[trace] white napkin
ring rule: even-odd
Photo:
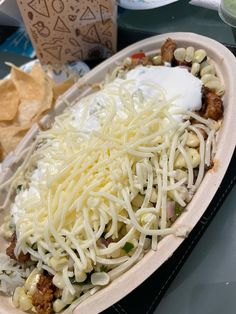
[[[0,25],[16,26],[20,26],[23,22],[22,21],[21,15],[19,11],[18,6],[16,2],[16,0],[0,0]]]
[[[191,0],[189,3],[193,5],[199,6],[210,9],[217,10],[218,10],[218,8],[220,4],[220,0]]]

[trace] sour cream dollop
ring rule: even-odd
[[[164,90],[167,100],[169,100],[175,97],[177,98],[173,102],[174,105],[181,107],[187,110],[194,111],[201,109],[201,99],[202,95],[201,91],[202,87],[202,83],[200,79],[194,76],[185,68],[177,67],[157,66],[153,66],[147,67],[141,66],[127,73],[127,80],[135,80],[135,89],[142,88],[144,84],[149,82],[155,84],[159,86]],[[147,90],[147,94],[148,94],[153,92],[151,87]]]
[[[166,100],[171,102],[172,106],[169,111],[175,119],[181,121],[182,119],[182,115],[176,114],[176,109],[180,108],[185,112],[189,110],[192,111],[200,110],[202,103],[202,83],[200,79],[192,75],[186,68],[180,67],[154,66],[139,66],[127,73],[125,78],[117,78],[110,83],[105,85],[103,89],[89,96],[86,103],[87,105],[87,113],[82,106],[75,106],[73,110],[74,119],[73,120],[73,126],[79,126],[80,130],[88,134],[93,130],[100,128],[97,117],[104,107],[105,108],[110,100],[109,97],[111,94],[116,107],[116,111],[121,115],[124,111],[124,104],[118,95],[120,87],[123,86],[134,100],[134,106],[135,104],[135,97],[141,96],[147,101],[154,97],[158,97],[164,94]],[[136,101],[136,110],[139,110],[138,106]]]

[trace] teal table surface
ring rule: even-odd
[[[217,11],[195,6],[189,4],[189,0],[181,0],[176,2],[159,8],[147,10],[126,10],[121,13],[118,20],[119,27],[122,29],[145,32],[156,34],[171,32],[195,32],[207,36],[225,44],[232,45],[236,44],[232,28],[221,21]]]
[[[9,73],[10,69],[10,68],[5,62],[13,63],[17,66],[21,66],[21,65],[30,61],[31,59],[29,58],[14,54],[15,53],[12,53],[0,51],[0,79],[4,77]]]
[[[234,186],[227,198],[224,202],[216,216],[196,246],[186,262],[166,292],[160,303],[153,314],[232,314],[236,313],[236,223],[236,186]],[[235,171],[234,173],[234,182],[235,180]]]

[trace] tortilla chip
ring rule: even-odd
[[[55,85],[53,86],[53,90],[54,100],[56,101],[59,96],[63,94],[74,84],[74,80],[71,78],[65,81],[60,84]]]
[[[13,120],[5,121],[0,121],[0,128],[3,127],[14,126],[18,126],[18,124],[17,119],[16,121],[17,115]]]
[[[34,100],[30,101],[26,100],[20,103],[18,117],[18,122],[20,126],[24,126],[25,124],[32,123],[35,121],[35,118],[41,110],[41,103],[37,101]]]
[[[42,78],[42,72],[46,78],[46,79],[53,91],[53,100],[56,101],[58,97],[66,92],[74,83],[74,78],[72,78],[72,77],[63,82],[59,84],[56,84],[48,75],[44,73],[42,66],[38,63],[34,65],[31,72],[30,73],[31,76],[36,79],[41,78]]]
[[[54,103],[53,86],[54,83],[52,79],[46,75],[40,64],[35,64],[30,73],[26,73],[12,64],[11,79],[3,81],[0,85],[0,96],[1,94],[0,103],[0,160],[4,158],[10,151],[14,150],[25,134],[32,125],[32,124],[40,119],[47,110],[51,109]],[[68,81],[66,84],[60,87],[60,93],[62,93],[71,85]],[[14,109],[14,115],[13,112],[13,107]]]
[[[46,76],[45,78],[46,90],[46,94],[44,100],[44,104],[42,108],[41,112],[43,112],[43,110],[47,110],[51,108],[53,104],[53,81],[50,77]]]
[[[24,127],[18,127],[12,126],[10,127],[0,128],[0,140],[1,146],[3,150],[3,157],[5,157],[9,152],[13,151],[24,136],[29,128],[29,126],[22,128]]]
[[[30,74],[34,79],[38,81],[41,86],[44,86],[45,90],[44,101],[41,108],[41,113],[51,108],[53,103],[53,86],[54,82],[44,71],[42,67],[39,63],[37,63],[32,67],[32,72],[31,70]],[[46,84],[46,88],[45,86]]]
[[[39,63],[37,63],[33,65],[31,72],[29,72],[29,74],[33,79],[37,81],[38,84],[42,87],[44,87],[45,81],[46,76],[47,76],[42,67]]]
[[[42,81],[40,77],[37,81],[37,79],[32,77],[30,74],[23,71],[19,68],[13,66],[11,70],[11,77],[18,91],[19,95],[21,101],[26,100],[33,100],[41,102],[43,101],[45,94],[45,87],[43,83],[42,85]]]
[[[48,78],[39,64],[36,64],[33,68],[31,73],[26,73],[17,67],[13,67],[11,72],[12,78],[16,86],[20,96],[20,103],[18,117],[18,123],[22,126],[30,122],[35,122],[40,115],[52,107],[53,101],[53,97],[52,84],[51,79]]]
[[[16,115],[20,101],[17,89],[15,85],[11,79],[6,79],[0,82],[0,96],[1,94],[0,101],[0,121],[8,121],[13,120]]]

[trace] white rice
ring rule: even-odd
[[[28,277],[30,273],[30,269],[28,268],[24,269],[21,265],[18,264],[18,262],[11,259],[5,254],[4,253],[0,253],[0,292],[4,292],[3,293],[8,295],[12,295],[16,287],[23,286],[27,277]]]

